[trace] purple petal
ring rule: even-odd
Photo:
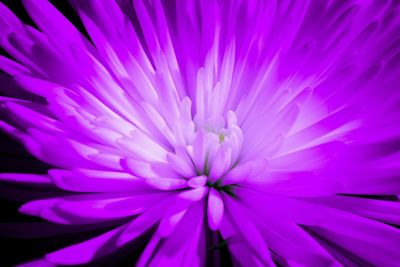
[[[99,236],[84,242],[64,248],[60,250],[50,253],[46,255],[46,260],[53,263],[58,264],[74,265],[75,264],[84,264],[89,262],[95,258],[99,256],[98,251],[112,241],[117,235],[121,233],[126,226],[122,226]]]
[[[208,200],[208,222],[211,229],[215,231],[219,228],[221,223],[224,211],[224,206],[221,195],[218,191],[213,188],[212,187],[209,191]]]

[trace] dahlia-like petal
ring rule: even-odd
[[[359,246],[356,238],[349,237],[345,235],[339,235],[331,232],[327,230],[321,230],[317,229],[316,232],[323,235],[329,240],[335,244],[339,245],[345,249],[349,250],[360,258],[364,259],[369,262],[375,265],[380,266],[399,266],[399,254],[395,251],[389,251],[385,249],[388,245],[383,247],[378,245],[374,243],[370,243],[366,242],[364,246]]]
[[[355,107],[345,107],[336,112],[331,114],[325,118],[322,118],[319,122],[312,125],[290,136],[286,139],[284,148],[281,149],[287,151],[297,147],[300,144],[304,145],[311,141],[324,136],[324,135],[346,123],[355,115]]]
[[[400,216],[400,203],[396,201],[373,200],[369,199],[365,199],[353,197],[341,196],[333,196],[329,197],[325,197],[313,199],[309,199],[312,201],[318,200],[318,203],[322,203],[329,206],[349,211],[353,213],[358,214],[364,217],[371,218],[376,220],[390,223],[395,224],[399,224]]]
[[[205,186],[201,187],[199,187],[194,189],[190,189],[182,192],[183,193],[179,193],[178,197],[184,199],[191,201],[198,201],[204,198],[207,194],[209,190],[209,188]]]
[[[223,196],[224,201],[226,204],[226,211],[230,210],[229,215],[229,219],[245,240],[250,244],[252,249],[261,262],[267,266],[272,266],[274,265],[272,261],[271,256],[265,243],[264,239],[257,228],[247,217],[248,217],[247,213],[239,203],[236,203],[236,200],[231,199],[229,196]]]
[[[187,212],[192,202],[190,199],[188,202],[188,199],[176,198],[175,202],[174,200],[174,205],[167,210],[164,215],[162,220],[161,220],[158,228],[156,234],[158,234],[162,237],[166,237],[170,235],[175,229]]]
[[[142,133],[137,130],[131,132],[131,139],[123,137],[123,138],[117,140],[117,144],[119,144],[122,148],[128,152],[131,152],[135,156],[142,158],[148,161],[166,161],[166,156],[168,152],[163,148]],[[137,140],[135,141],[139,143],[133,143],[132,140]],[[137,144],[142,144],[138,147]]]
[[[56,42],[57,46],[66,50],[62,50],[65,54],[69,54],[67,48],[70,43],[74,42],[78,44],[83,45],[84,44],[82,35],[75,28],[57,9],[48,2],[44,0],[42,1],[35,1],[25,0],[24,4],[27,10],[32,17],[40,28],[44,32],[50,37],[52,41]]]
[[[78,195],[74,196],[32,201],[25,204],[20,208],[20,212],[31,215],[40,216],[54,222],[64,224],[88,224],[106,220],[111,220],[130,216],[142,213],[146,208],[152,205],[156,201],[160,199],[161,195],[144,194],[132,196],[125,193],[116,193],[112,194],[93,194],[82,196]]]
[[[70,224],[71,222],[67,219],[54,212],[52,209],[53,205],[59,201],[59,198],[55,198],[53,199],[49,199],[37,200],[26,203],[20,207],[19,212],[29,215],[34,216],[38,216],[44,218],[49,221],[56,223],[63,224]]]
[[[170,205],[173,197],[168,197],[170,198],[166,198],[149,208],[143,213],[127,225],[126,229],[123,231],[117,241],[117,246],[121,246],[132,240],[140,235],[149,229],[158,221],[162,218],[165,212]]]
[[[145,180],[147,184],[148,184],[155,188],[163,190],[172,190],[179,189],[187,187],[187,180],[185,179],[164,178],[159,178],[161,179],[147,179]]]
[[[226,172],[231,165],[232,164],[231,159],[232,155],[232,151],[229,147],[228,149],[223,147],[221,147],[218,151],[214,159],[213,158],[212,166],[210,172],[211,181],[215,181],[216,180]]]
[[[368,195],[395,195],[400,189],[400,187],[396,179],[392,177],[384,177],[386,178],[367,180],[367,182],[363,182],[359,180],[355,181],[349,181],[349,183],[345,183],[344,187],[341,192],[347,194],[350,192],[361,195],[365,194]]]
[[[289,222],[278,222],[272,218],[269,220],[264,222],[256,219],[258,222],[258,226],[265,236],[267,244],[275,251],[281,255],[294,265],[316,266],[325,265],[341,266],[329,253],[310,236],[301,227]]]
[[[159,244],[161,240],[161,238],[159,235],[155,234],[148,243],[146,247],[140,257],[137,263],[136,262],[136,266],[141,267],[142,267],[146,266],[148,262],[149,262],[151,257],[154,253],[155,250]]]
[[[228,241],[229,248],[232,252],[233,259],[240,263],[242,265],[251,264],[255,266],[269,266],[271,265],[263,264],[256,255],[256,253],[252,249],[252,247],[246,245],[245,240],[240,236],[236,232],[236,230],[232,224],[226,219],[225,215],[223,221],[221,228],[221,233],[225,240],[229,240]]]
[[[57,121],[53,119],[48,117],[45,115],[33,110],[33,108],[28,108],[23,105],[12,102],[4,102],[4,107],[11,111],[16,118],[16,121],[18,121],[22,127],[39,127],[47,131],[56,132],[61,130],[57,126]],[[41,108],[38,104],[37,108],[39,109]]]
[[[145,191],[150,189],[143,180],[129,174],[122,172],[101,171],[86,169],[77,169],[73,171],[59,170],[54,169],[49,171],[49,174],[52,178],[54,183],[59,187],[65,190],[81,192],[116,192],[120,191],[124,192],[131,191]]]
[[[50,82],[46,80],[34,77],[27,75],[19,75],[15,77],[16,81],[24,88],[30,92],[45,97],[47,97],[51,98],[52,94],[56,94],[57,90],[63,89],[66,90],[68,89],[64,88],[60,85]]]
[[[251,178],[256,178],[264,171],[267,166],[269,162],[267,159],[258,159],[253,161],[249,161],[243,164],[238,165],[238,166],[224,176],[222,180],[222,185],[234,184],[240,182],[244,181]]]
[[[192,266],[204,266],[204,251],[199,246],[203,225],[202,227],[203,215],[203,203],[197,203],[186,212],[184,216],[176,227],[174,232],[160,248],[160,249],[153,259],[149,263],[150,266],[167,266],[171,265]]]
[[[168,153],[167,158],[168,161],[172,168],[173,169],[179,174],[185,177],[189,177],[195,174],[193,168],[183,159],[177,155],[172,153]]]
[[[0,7],[1,13],[3,14],[1,22],[2,24],[1,31],[6,30],[8,27],[13,26],[18,29],[18,28],[21,29],[23,28],[23,25],[18,18],[14,15],[12,11],[11,11],[2,3],[1,2]]]
[[[170,128],[167,124],[166,122],[157,110],[150,104],[146,102],[142,102],[142,106],[148,116],[160,133],[170,144],[175,144],[176,142],[172,132]]]
[[[204,166],[204,155],[206,151],[206,133],[203,131],[199,131],[196,136],[194,141],[193,148],[193,161],[195,165],[197,170],[202,170]]]
[[[323,153],[326,155],[331,155],[339,152],[342,145],[341,143],[336,141],[337,142],[330,142],[316,145],[309,148],[304,149],[288,153],[284,155],[273,158],[270,162],[270,167],[274,169],[281,169],[297,171],[303,171],[319,169],[324,163],[326,157],[319,156]],[[301,162],[299,161],[301,158]]]
[[[194,188],[203,187],[205,186],[207,181],[207,177],[203,175],[201,176],[194,177],[189,179],[187,184],[191,187]]]
[[[122,156],[104,153],[97,153],[99,154],[94,154],[88,155],[88,158],[93,162],[101,166],[118,171],[122,171],[123,169],[121,165],[121,161],[124,160]]]
[[[322,206],[323,205],[314,205],[310,206],[300,204],[305,202],[290,198],[283,198],[272,195],[269,196],[265,195],[261,197],[260,193],[252,191],[253,196],[250,199],[249,191],[247,190],[240,190],[240,194],[246,192],[245,194],[249,196],[248,201],[258,201],[250,204],[254,210],[264,210],[264,214],[272,213],[279,214],[282,218],[286,217],[295,222],[306,225],[323,227],[335,232],[351,236],[365,241],[366,242],[372,242],[387,247],[388,243],[394,246],[398,241],[398,231],[394,228],[378,222],[354,215],[350,213]],[[260,203],[263,198],[268,198],[270,202],[279,201],[279,209],[275,208],[256,205],[256,203]],[[307,211],[314,210],[318,210],[318,213],[307,214],[309,212],[300,211],[299,206],[307,207]],[[379,238],[375,235],[367,235],[372,232],[379,234]],[[333,218],[335,222],[342,222],[339,224],[331,223]],[[352,225],[352,228],[346,227]]]
[[[208,201],[208,213],[207,211],[209,227],[213,230],[217,230],[219,227],[221,223],[224,211],[224,206],[221,195],[218,191],[213,188],[211,188],[209,192]]]
[[[82,218],[84,219],[103,220],[110,220],[134,215],[142,213],[147,208],[163,197],[162,195],[148,194],[130,196],[124,195],[118,196],[96,195],[92,199],[76,201],[76,200],[67,198],[59,202],[57,202],[54,208],[58,211],[65,215],[70,215],[74,217],[78,220]]]
[[[337,193],[344,193],[344,186],[343,182],[337,179],[333,179],[329,176],[324,177],[316,174],[315,172],[307,171],[294,171],[289,173],[278,170],[267,174],[263,182],[259,179],[256,181],[252,181],[253,184],[258,184],[258,186],[267,192],[289,196],[306,197],[314,197],[331,195]],[[307,180],[307,184],[303,182]]]
[[[89,262],[95,258],[100,256],[99,251],[103,252],[100,254],[109,253],[117,248],[114,243],[115,241],[115,237],[119,235],[123,231],[126,226],[124,225],[94,238],[81,243],[76,244],[48,254],[46,256],[46,260],[52,263],[58,264],[69,265],[84,264]]]
[[[34,128],[28,129],[29,135],[23,137],[27,143],[26,146],[31,150],[33,154],[40,158],[44,161],[56,166],[67,168],[76,165],[73,163],[79,162],[80,167],[96,167],[91,163],[89,162],[87,156],[90,154],[95,153],[98,151],[91,147],[72,140],[66,139],[62,136],[55,136]],[[61,147],[63,151],[59,151]]]

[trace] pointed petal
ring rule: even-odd
[[[222,219],[224,211],[224,204],[222,200],[221,194],[215,189],[214,188],[210,188],[208,198],[208,223],[210,227],[213,231],[217,230],[220,226]]]

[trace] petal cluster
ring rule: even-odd
[[[19,212],[64,225],[94,225],[108,222],[115,227],[92,239],[50,253],[26,266],[76,265],[89,263],[150,235],[136,266],[213,266],[219,263],[220,248],[228,247],[233,264],[242,266],[399,266],[400,230],[393,225],[400,225],[400,155],[398,147],[400,132],[400,29],[399,4],[395,1],[219,1],[107,0],[70,1],[88,33],[82,33],[48,0],[23,0],[24,5],[36,26],[25,24],[4,5],[0,4],[0,45],[8,56],[0,56],[1,81],[12,80],[11,86],[2,88],[0,128],[21,142],[33,156],[53,166],[46,174],[1,173],[1,181],[52,187],[60,191],[59,196],[31,201],[21,207]]]

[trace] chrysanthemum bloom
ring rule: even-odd
[[[150,232],[151,236],[136,266],[204,266],[216,262],[219,247],[227,245],[234,264],[245,266],[400,266],[400,230],[392,225],[400,225],[400,206],[396,197],[393,201],[369,197],[400,194],[400,154],[397,149],[400,132],[400,25],[396,1],[162,1],[71,1],[92,40],[87,39],[53,6],[45,0],[25,0],[24,5],[39,29],[22,24],[4,5],[0,5],[0,25],[1,45],[11,57],[0,57],[0,68],[13,77],[20,87],[28,92],[24,97],[1,97],[4,118],[0,127],[24,144],[35,157],[55,167],[46,174],[1,173],[1,180],[53,186],[71,193],[26,203],[19,209],[22,213],[40,217],[57,224],[91,225],[126,218],[123,224],[92,239],[49,253],[30,265],[42,266],[83,264],[115,251]]]

